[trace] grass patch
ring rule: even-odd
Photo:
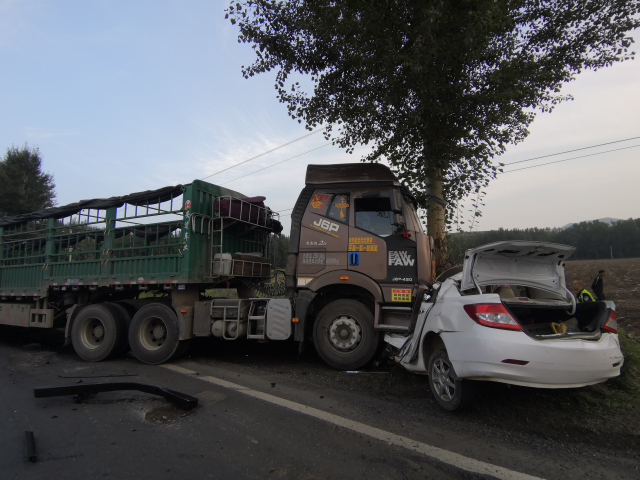
[[[578,407],[584,410],[603,409],[623,409],[637,411],[640,395],[640,341],[632,334],[619,330],[618,334],[624,359],[624,363],[620,376],[603,383],[585,388],[572,392],[571,396]]]

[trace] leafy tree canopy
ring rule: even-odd
[[[633,57],[629,32],[640,25],[640,0],[348,0],[248,0],[228,6],[227,17],[240,28],[238,41],[252,44],[257,60],[241,70],[246,78],[275,69],[275,85],[280,102],[287,104],[289,115],[311,128],[327,124],[327,137],[351,153],[358,144],[371,145],[372,151],[361,160],[374,162],[386,159],[404,182],[412,187],[423,208],[429,205],[426,189],[429,178],[441,177],[444,198],[454,204],[470,193],[479,191],[500,170],[491,160],[505,151],[506,145],[524,140],[537,111],[550,111],[557,103],[571,98],[560,93],[561,86],[586,69],[596,70]],[[292,74],[303,74],[310,83],[293,82]]]
[[[7,149],[5,156],[0,162],[0,216],[10,216],[38,211],[55,205],[55,187],[53,175],[42,171],[42,160],[40,151],[37,147],[31,148],[26,144],[20,148],[13,146]]]

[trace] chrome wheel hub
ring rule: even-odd
[[[360,343],[362,339],[362,328],[356,319],[348,315],[340,315],[334,319],[329,328],[329,339],[333,347],[341,351],[350,351],[355,349]]]
[[[431,372],[431,381],[435,388],[437,394],[442,400],[449,401],[453,400],[455,393],[455,380],[451,376],[451,367],[448,362],[442,359],[437,359],[433,364]]]

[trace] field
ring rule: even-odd
[[[589,260],[567,261],[565,269],[568,287],[575,280],[582,280],[588,290],[598,271],[602,269],[606,271],[604,282],[604,291],[606,299],[614,301],[616,305],[618,324],[621,329],[640,338],[640,258],[633,259],[603,260]]]

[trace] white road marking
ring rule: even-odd
[[[414,452],[421,453],[436,460],[469,472],[491,476],[503,480],[541,480],[541,478],[522,473],[474,459],[398,435],[355,421],[314,408],[265,393],[211,376],[198,376],[197,379],[242,393],[250,396],[333,424],[376,439],[388,443],[403,447]],[[175,365],[165,364],[160,366],[178,373],[194,376],[197,372]]]

